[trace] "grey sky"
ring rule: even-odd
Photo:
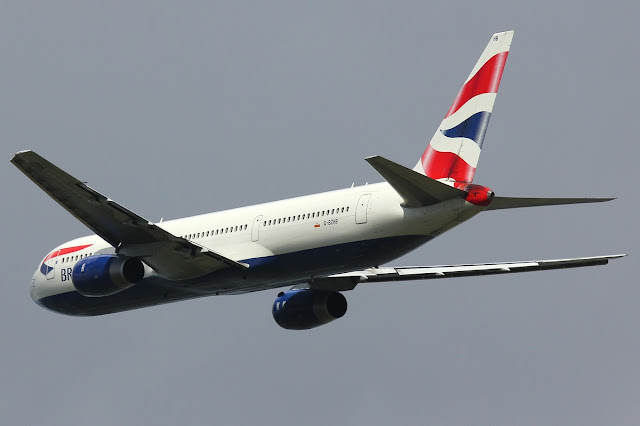
[[[0,119],[2,123],[2,261],[0,404],[2,422],[8,424],[305,424],[590,425],[637,424],[640,417],[639,314],[635,247],[638,235],[637,136],[640,7],[637,2],[491,1],[477,2],[342,2],[157,2],[7,1],[0,3]],[[365,286],[347,294],[349,312],[343,319],[306,333],[280,330],[269,314],[276,291],[205,299],[96,318],[72,318],[50,313],[34,305],[28,295],[29,278],[47,251],[60,243],[88,232],[8,162],[16,150],[31,149],[148,219],[173,218],[381,180],[363,157],[378,154],[412,167],[492,33],[509,29],[517,30],[475,180],[506,196],[616,196],[616,201],[602,205],[557,207],[485,213],[395,263],[400,266],[567,257],[627,252],[632,256],[603,267],[508,276]]]

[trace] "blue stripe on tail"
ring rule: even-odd
[[[470,117],[458,125],[450,129],[440,131],[447,137],[452,138],[463,137],[474,141],[481,147],[488,126],[491,113],[486,111],[480,111]]]

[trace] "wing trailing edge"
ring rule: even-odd
[[[457,265],[424,266],[404,267],[378,267],[313,278],[310,283],[299,285],[293,288],[307,288],[330,291],[346,291],[354,289],[359,283],[367,283],[420,280],[490,275],[560,269],[605,265],[611,260],[627,256],[625,254],[561,259],[521,261],[513,262]]]

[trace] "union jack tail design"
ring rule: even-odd
[[[433,137],[414,170],[450,185],[471,183],[477,166],[483,141],[487,128],[514,33],[513,30],[493,35]]]

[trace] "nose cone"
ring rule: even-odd
[[[33,301],[37,303],[37,293],[36,282],[38,271],[36,271],[33,275],[31,281],[31,283],[29,293]]]
[[[29,293],[30,293],[30,297],[35,301],[35,284],[33,278],[32,280]]]

